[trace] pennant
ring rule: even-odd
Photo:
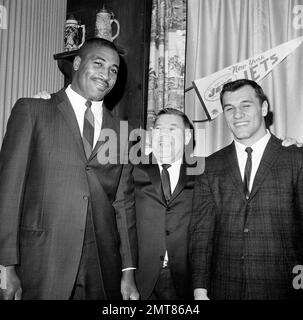
[[[245,60],[225,68],[217,72],[192,82],[193,86],[187,89],[186,91],[194,88],[207,116],[208,120],[210,121],[216,118],[223,110],[220,101],[220,93],[224,84],[239,79],[244,78],[258,82],[265,78],[271,71],[299,46],[300,46],[303,41],[303,37],[300,37],[282,44],[267,51]]]

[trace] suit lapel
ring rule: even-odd
[[[180,193],[184,188],[187,180],[186,171],[186,167],[184,163],[182,163],[180,167],[180,172],[178,182],[170,199],[169,202],[173,201]]]
[[[240,169],[238,163],[235,145],[234,142],[226,149],[225,154],[226,161],[225,164],[225,170],[230,176],[233,183],[235,187],[241,194],[245,199],[245,197],[243,185],[243,182],[241,176]]]
[[[158,195],[160,200],[165,204],[166,204],[166,202],[162,189],[161,179],[159,167],[157,161],[152,153],[151,155],[150,153],[148,164],[142,164],[143,168],[145,168],[155,190],[155,191]]]
[[[106,137],[102,142],[101,137],[101,133],[103,129],[115,129],[115,124],[113,118],[113,116],[106,107],[104,103],[103,104],[103,109],[102,122],[102,126],[99,138],[95,146],[89,159],[87,160],[89,161],[96,156],[102,147],[108,139],[108,137]],[[118,132],[116,129],[115,132]]]
[[[152,154],[149,159],[149,164],[145,165],[147,172],[152,183],[155,189],[163,203],[167,203],[164,196],[162,189],[161,179],[159,167],[157,162],[154,156]],[[187,180],[186,171],[186,166],[183,162],[180,168],[180,173],[177,185],[176,186],[168,203],[172,202],[180,193],[184,188],[186,184]]]
[[[90,161],[91,159],[95,157],[100,149],[108,139],[108,137],[103,141],[98,140],[95,146],[89,159],[87,160],[86,157],[84,148],[81,134],[79,128],[78,122],[72,106],[65,92],[65,89],[58,92],[57,97],[59,101],[57,106],[62,114],[70,129],[81,152],[81,154],[86,161]],[[116,129],[114,121],[113,116],[103,103],[102,129]]]
[[[255,177],[250,195],[250,198],[254,197],[259,189],[273,164],[276,160],[281,149],[281,143],[279,139],[272,135],[266,147],[260,163]],[[226,160],[227,158],[225,169],[231,177],[231,179],[234,185],[239,191],[244,198],[245,198],[244,190],[237,158],[234,142],[225,150]]]
[[[263,182],[270,170],[270,169],[278,157],[278,155],[281,151],[282,148],[280,140],[276,138],[276,137],[272,135],[264,151],[262,158],[255,176],[250,197],[251,199],[256,194]]]
[[[85,160],[86,161],[85,151],[83,145],[82,139],[78,124],[77,119],[72,106],[65,92],[65,89],[60,90],[57,95],[59,99],[59,103],[58,101],[57,107],[62,114],[72,134],[79,149],[79,151],[81,155]]]

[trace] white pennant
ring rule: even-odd
[[[213,120],[223,111],[220,102],[220,93],[224,84],[238,79],[245,78],[259,82],[264,78],[281,62],[303,42],[303,37],[300,37],[282,44],[267,51],[245,60],[225,68],[217,72],[200,79],[192,81],[193,86],[206,113],[208,120]]]

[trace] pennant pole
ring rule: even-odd
[[[185,89],[185,92],[187,92],[193,89],[195,87],[193,85]]]

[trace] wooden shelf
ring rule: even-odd
[[[65,51],[65,52],[54,54],[53,56],[55,60],[63,59],[73,61],[74,57],[76,56],[79,51],[79,49],[77,50]],[[127,54],[127,49],[120,46],[116,45],[119,55],[123,56]]]
[[[73,51],[68,51],[60,53],[54,54],[53,56],[55,60],[58,60],[63,59],[73,61],[74,57],[75,57],[79,50],[71,50]]]
[[[58,67],[63,74],[64,76],[64,84],[65,88],[69,84],[71,83],[73,71],[73,63],[74,59],[78,52],[78,50],[71,50],[73,51],[68,51],[60,53],[54,54],[53,56],[54,58],[57,62]]]

